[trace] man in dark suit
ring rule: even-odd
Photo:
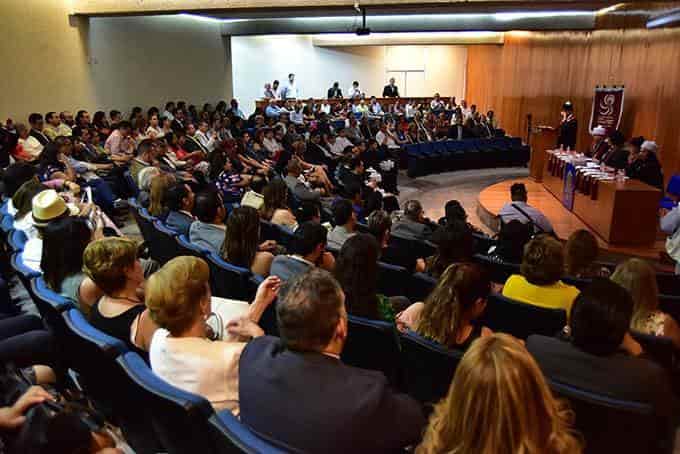
[[[568,148],[572,150],[576,150],[576,142],[578,125],[574,114],[572,102],[566,101],[563,105],[561,115],[562,116],[559,128],[557,146],[566,149]]]
[[[625,169],[628,164],[628,152],[625,147],[625,136],[619,130],[615,130],[610,133],[608,138],[606,139],[609,145],[607,152],[601,155],[600,162],[605,164],[606,166],[615,168],[616,169]]]
[[[184,133],[186,125],[185,120],[185,114],[184,110],[180,109],[176,109],[174,116],[175,117],[171,124],[171,128],[175,134],[179,135]]]
[[[167,227],[175,231],[188,237],[191,224],[196,220],[192,213],[194,202],[194,193],[188,185],[179,182],[168,188],[163,200],[169,210],[164,222]]]
[[[390,77],[389,84],[384,87],[382,95],[383,98],[390,98],[399,97],[398,87],[395,84],[395,79]]]
[[[339,82],[336,81],[331,88],[328,89],[327,95],[327,99],[339,99],[343,98],[342,92],[339,86]]]
[[[676,401],[666,372],[661,366],[646,358],[640,345],[630,335],[629,330],[633,309],[633,300],[626,290],[608,279],[598,278],[576,298],[571,309],[569,325],[570,337],[567,341],[555,338],[535,335],[529,337],[526,346],[548,379],[587,391],[605,395],[611,398],[651,404],[659,417],[669,417],[676,407]]]
[[[239,388],[241,421],[263,437],[302,452],[335,454],[356,452],[377,453],[397,452],[418,440],[426,422],[419,404],[412,398],[392,391],[383,373],[346,366],[340,358],[348,333],[344,295],[337,281],[326,271],[314,268],[291,281],[284,301],[278,303],[276,310],[281,338],[267,337],[256,338],[245,347],[239,361]]]
[[[404,205],[404,215],[392,228],[392,233],[400,237],[417,240],[426,240],[430,238],[436,226],[430,221],[424,217],[424,212],[421,203],[416,200],[409,200]]]
[[[45,146],[50,142],[49,138],[43,133],[43,129],[44,125],[43,116],[38,113],[33,113],[29,115],[28,121],[31,127],[29,135],[32,136],[39,141],[41,145]]]

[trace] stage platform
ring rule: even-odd
[[[527,178],[507,180],[487,187],[478,195],[478,214],[481,220],[494,232],[498,232],[498,213],[504,204],[510,201],[510,188],[512,184],[520,182],[526,185],[528,193],[528,203],[545,214],[551,222],[559,239],[566,240],[575,230],[586,229],[592,232],[598,239],[602,255],[617,258],[635,256],[657,261],[659,257],[659,253],[665,250],[663,239],[658,239],[652,244],[645,246],[621,246],[607,243],[573,213],[565,208],[542,184]]]

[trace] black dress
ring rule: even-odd
[[[119,315],[112,317],[107,317],[101,314],[99,308],[100,300],[92,308],[90,315],[90,324],[101,331],[124,342],[128,348],[136,352],[146,360],[148,360],[148,353],[140,349],[130,341],[130,331],[133,321],[142,314],[147,307],[142,304],[133,306]]]
[[[559,132],[557,144],[558,147],[562,146],[565,149],[569,148],[574,151],[576,148],[577,128],[578,129],[577,121],[574,117],[566,121],[561,123],[559,128]]]

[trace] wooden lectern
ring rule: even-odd
[[[558,131],[554,128],[549,126],[538,126],[531,129],[530,138],[531,157],[529,169],[531,178],[537,182],[543,181],[543,172],[546,153],[545,150],[551,150],[556,148]]]

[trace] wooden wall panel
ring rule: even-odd
[[[535,124],[558,124],[561,104],[568,99],[574,103],[580,131],[577,146],[580,150],[590,145],[590,137],[587,130],[594,87],[599,84],[625,84],[626,88],[622,130],[627,136],[642,135],[658,142],[666,177],[680,171],[680,29],[639,30],[611,30],[591,32],[511,32],[506,34],[504,46],[482,45],[469,47],[468,56],[466,100],[470,103],[476,103],[480,110],[495,109],[502,126],[511,134],[524,137],[526,132],[526,115],[531,112]]]

